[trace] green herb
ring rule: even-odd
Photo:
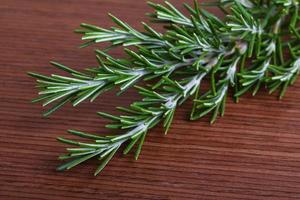
[[[47,116],[69,102],[76,106],[86,100],[93,101],[103,93],[116,87],[120,88],[119,95],[134,85],[143,98],[139,101],[133,102],[129,108],[117,107],[124,114],[117,116],[101,112],[97,114],[113,121],[107,128],[121,130],[119,135],[101,136],[74,131],[68,131],[74,135],[91,140],[91,143],[79,142],[62,138],[57,139],[62,142],[76,147],[67,149],[68,153],[59,158],[67,161],[57,170],[67,170],[91,158],[98,158],[100,163],[95,175],[100,172],[120,148],[124,147],[123,153],[126,154],[135,149],[135,158],[138,158],[148,131],[162,121],[166,134],[171,125],[176,109],[188,99],[192,97],[194,103],[191,112],[191,120],[195,120],[211,113],[211,123],[215,121],[219,115],[224,116],[226,101],[230,89],[234,92],[233,98],[237,101],[240,96],[249,91],[255,95],[264,85],[271,93],[279,89],[279,97],[283,97],[288,86],[294,83],[300,71],[300,53],[299,2],[295,0],[245,0],[241,1],[229,0],[222,0],[215,2],[205,3],[200,6],[195,0],[193,8],[185,3],[185,7],[190,14],[185,16],[171,4],[166,1],[164,5],[148,2],[156,12],[149,14],[153,22],[166,23],[166,29],[165,33],[159,33],[144,22],[144,31],[140,32],[114,16],[110,16],[117,26],[109,29],[87,24],[81,24],[81,29],[76,30],[86,42],[81,47],[85,47],[97,43],[107,42],[111,44],[108,49],[95,51],[99,66],[80,72],[55,62],[51,62],[52,65],[68,73],[69,76],[54,75],[48,76],[32,73],[28,73],[37,79],[39,91],[39,97],[32,102],[44,101],[43,106],[55,104],[43,115]],[[109,49],[116,46],[124,46],[125,58],[114,58],[109,53]],[[224,13],[225,17],[219,18],[201,7],[201,6],[218,6]],[[200,86],[204,80],[211,84],[206,91]]]

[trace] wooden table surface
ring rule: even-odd
[[[114,106],[127,105],[136,97],[134,90],[120,97],[115,97],[113,92],[105,94],[94,103],[84,103],[76,109],[67,106],[47,119],[41,117],[41,104],[31,104],[30,100],[36,96],[35,81],[26,75],[27,70],[47,74],[58,72],[47,63],[50,59],[78,69],[95,65],[94,47],[80,49],[76,48],[81,42],[79,36],[71,32],[82,22],[94,23],[106,27],[112,25],[106,13],[111,12],[138,28],[141,28],[140,21],[146,20],[144,13],[150,11],[143,0],[1,0],[0,11],[0,125],[0,199],[28,199],[32,200],[65,199],[205,199],[254,199],[272,200],[277,199],[300,199],[300,85],[299,81],[289,89],[285,99],[279,102],[275,96],[269,96],[266,91],[259,92],[258,97],[244,96],[238,105],[228,100],[226,116],[210,127],[207,119],[188,123],[187,118],[191,104],[188,103],[178,110],[169,135],[164,136],[161,127],[153,129],[148,135],[139,160],[135,162],[132,155],[124,156],[117,154],[100,176],[94,178],[92,174],[97,165],[97,161],[90,161],[68,172],[62,173],[56,172],[55,168],[59,163],[57,156],[64,151],[65,145],[59,143],[54,139],[59,136],[68,136],[66,129],[74,129],[98,133],[108,133],[104,126],[107,121],[96,116],[96,111],[114,112]],[[174,0],[174,5],[179,5],[183,2]],[[115,56],[121,55],[116,51]]]

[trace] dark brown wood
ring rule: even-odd
[[[57,156],[64,151],[64,145],[54,141],[57,136],[69,136],[65,131],[70,128],[85,131],[100,133],[108,133],[103,127],[106,121],[96,116],[95,111],[105,111],[114,112],[115,105],[128,105],[136,96],[132,90],[126,95],[115,97],[111,91],[92,104],[84,103],[76,109],[68,106],[46,119],[41,117],[41,105],[31,104],[30,100],[36,96],[35,81],[27,76],[25,72],[32,71],[48,74],[58,72],[47,64],[50,59],[79,69],[96,64],[93,51],[94,47],[80,49],[76,48],[81,42],[78,35],[73,34],[72,30],[78,27],[80,22],[88,22],[108,27],[112,24],[105,13],[112,12],[136,27],[141,28],[140,21],[145,21],[144,13],[149,10],[144,1],[138,0],[22,0],[1,0],[0,9],[0,53],[0,143],[0,199],[37,199],[41,200],[56,199],[215,199],[261,199],[265,200],[284,199],[300,199],[300,86],[299,81],[289,89],[285,99],[278,102],[275,96],[269,96],[266,91],[260,92],[256,97],[244,96],[238,105],[229,100],[225,117],[211,127],[206,119],[195,122],[188,122],[187,118],[191,104],[188,103],[178,110],[169,135],[164,136],[160,127],[154,129],[148,135],[139,160],[135,162],[132,155],[125,157],[118,154],[99,177],[93,177],[92,173],[97,166],[97,161],[91,161],[68,172],[62,173],[56,172],[55,168],[59,163]],[[175,5],[179,5],[183,2],[174,0]],[[121,54],[116,52],[116,56]]]

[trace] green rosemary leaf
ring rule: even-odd
[[[70,100],[74,97],[70,96],[68,96],[62,100],[51,108],[46,112],[42,115],[45,117],[47,117],[60,108],[70,101],[72,101]]]
[[[141,136],[142,135],[138,135],[138,136],[131,140],[131,141],[124,150],[123,153],[124,155],[125,153],[125,155],[129,153],[133,146],[134,146]]]
[[[103,139],[104,137],[99,136],[92,134],[84,133],[79,131],[73,130],[68,130],[68,134],[69,132],[70,134],[78,136],[84,138],[91,139],[95,139],[95,140],[99,139]]]
[[[115,148],[101,163],[98,167],[94,174],[94,176],[97,176],[104,168],[112,158],[116,152],[117,152],[118,148]]]
[[[86,76],[86,75],[82,73],[72,69],[68,67],[53,61],[49,62],[54,66],[57,67],[57,68],[65,71],[72,74],[76,74]]]
[[[91,154],[80,156],[77,158],[58,167],[57,170],[60,171],[68,170],[75,166],[76,166],[85,161],[93,157],[97,156],[100,152],[96,152]]]
[[[144,132],[141,137],[140,142],[135,153],[135,160],[137,160],[140,154],[142,147],[143,146],[146,134],[146,132]]]

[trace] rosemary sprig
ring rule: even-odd
[[[100,112],[98,114],[115,122],[107,125],[107,129],[116,129],[122,132],[116,135],[101,136],[70,130],[71,134],[91,140],[89,143],[61,138],[57,140],[76,147],[67,149],[67,154],[59,157],[67,162],[60,166],[57,170],[67,170],[87,160],[95,157],[100,160],[100,164],[95,172],[96,176],[107,164],[119,149],[124,146],[123,154],[128,154],[136,145],[135,156],[136,160],[140,153],[148,131],[162,121],[166,134],[169,130],[177,107],[193,96],[194,103],[191,114],[191,120],[195,120],[211,113],[211,123],[215,122],[219,115],[224,116],[226,102],[230,89],[234,91],[234,100],[251,90],[254,96],[264,84],[271,93],[279,89],[279,98],[283,97],[289,85],[294,83],[300,71],[300,53],[299,2],[295,0],[270,0],[266,1],[250,0],[237,1],[233,0],[220,0],[216,2],[204,3],[203,6],[217,6],[225,13],[226,17],[221,19],[204,9],[200,8],[199,3],[195,0],[193,8],[185,3],[185,7],[190,14],[189,18],[168,2],[163,5],[150,2],[149,4],[156,12],[149,14],[152,21],[167,24],[165,33],[159,33],[144,22],[144,31],[139,31],[112,15],[109,16],[117,26],[108,29],[84,23],[75,32],[80,34],[85,42],[82,47],[104,42],[111,43],[106,50],[96,50],[96,57],[98,61],[98,66],[86,69],[83,73],[55,62],[50,62],[54,66],[68,73],[69,76],[54,75],[49,76],[33,73],[28,73],[38,80],[39,96],[33,102],[44,101],[43,106],[55,103],[44,115],[48,116],[70,101],[75,106],[88,99],[92,101],[106,91],[119,86],[119,95],[134,85],[143,98],[139,101],[133,102],[129,108],[117,107],[121,112],[126,113],[118,116]],[[123,46],[127,56],[123,58],[115,58],[109,53],[109,49],[116,46]],[[200,90],[201,83],[206,80],[210,83],[210,88],[206,91]],[[144,87],[138,86],[147,83]]]
[[[126,155],[133,147],[137,143],[139,143],[135,153],[135,158],[137,159],[139,155],[146,135],[149,129],[150,129],[163,120],[166,134],[169,129],[171,123],[177,106],[185,97],[193,94],[196,90],[205,74],[203,72],[185,79],[181,82],[186,82],[183,86],[168,79],[164,84],[163,92],[159,93],[140,87],[137,88],[144,97],[143,101],[134,103],[128,108],[117,108],[120,110],[129,114],[129,115],[114,116],[106,113],[99,112],[98,114],[106,118],[113,120],[116,123],[107,125],[107,128],[127,130],[123,134],[119,135],[109,136],[100,139],[98,138],[88,138],[90,139],[94,139],[94,143],[90,144],[82,143],[64,139],[59,137],[59,141],[69,144],[78,146],[79,147],[71,150],[68,155],[61,157],[63,159],[72,159],[71,161],[59,167],[58,170],[62,170],[69,169],[78,164],[92,157],[97,157],[101,159],[110,159],[113,155],[124,143],[129,142],[123,152]],[[96,175],[104,168],[101,164],[94,174]],[[78,132],[71,131],[73,134]],[[102,162],[106,164],[108,162],[104,161]]]

